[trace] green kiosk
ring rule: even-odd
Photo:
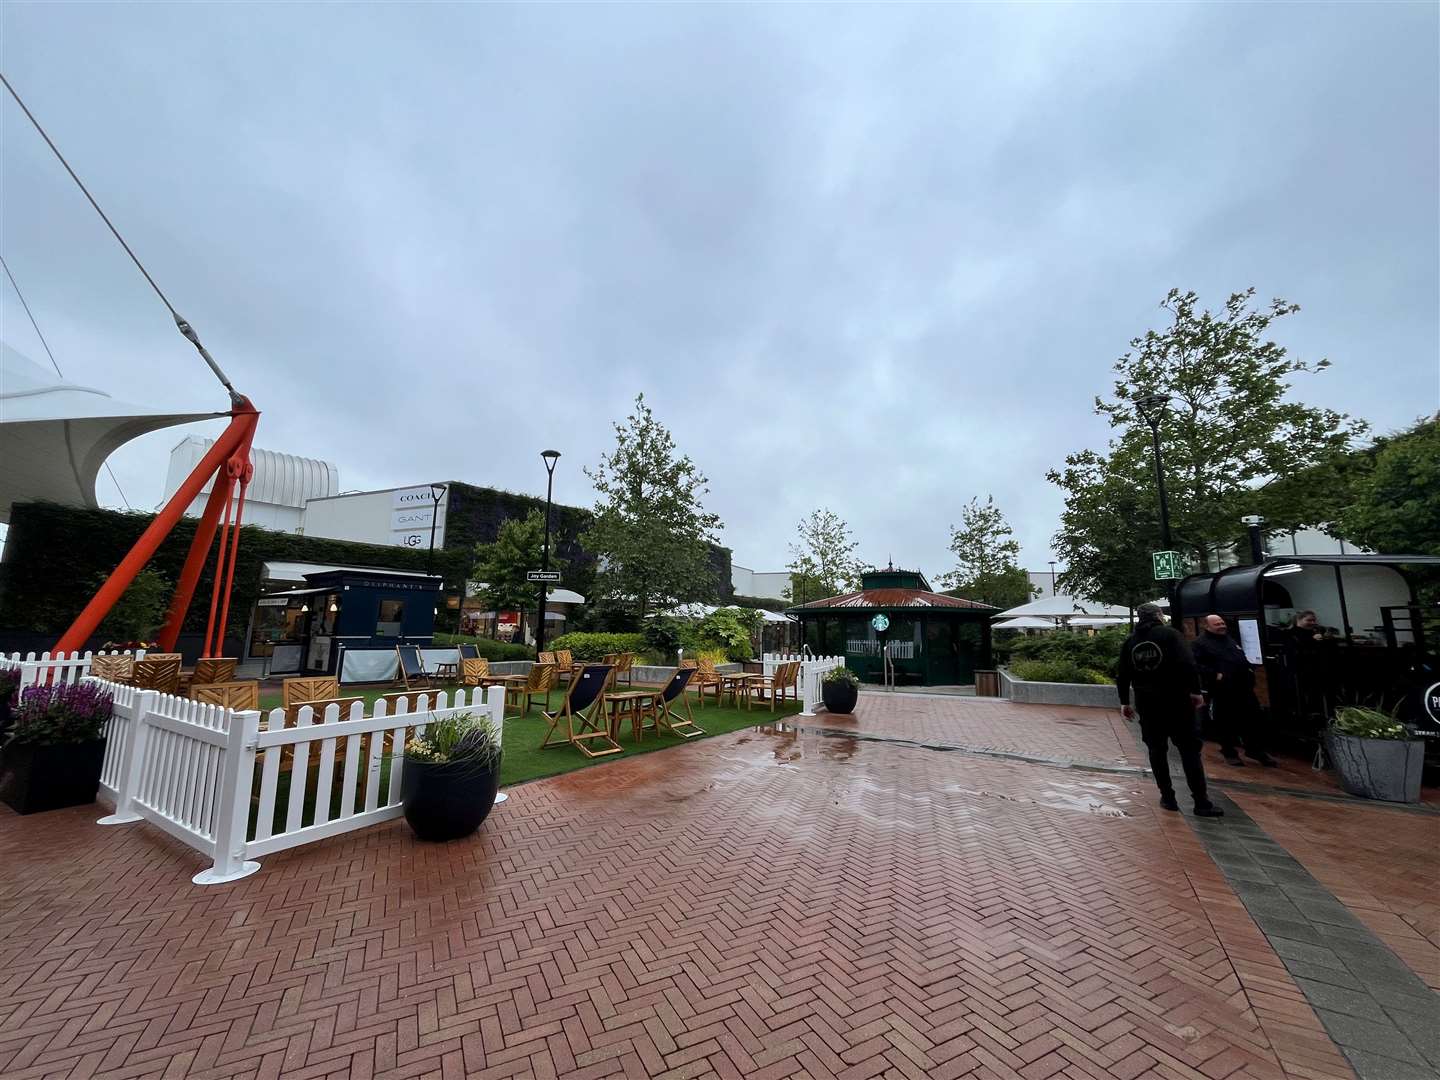
[[[863,573],[859,591],[799,604],[786,610],[801,621],[804,643],[817,655],[844,655],[847,665],[866,682],[882,682],[886,645],[897,683],[930,686],[970,685],[975,681],[974,671],[992,668],[990,621],[997,608],[985,604],[933,591],[922,573],[891,568]]]

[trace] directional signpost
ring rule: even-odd
[[[1153,569],[1153,576],[1155,580],[1175,580],[1185,576],[1180,552],[1174,551],[1158,551],[1152,553]]]
[[[558,584],[561,580],[561,571],[536,570],[527,571],[526,577],[527,582],[536,583],[547,583]]]

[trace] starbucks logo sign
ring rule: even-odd
[[[889,627],[890,623],[889,617],[882,613],[878,613],[872,618],[871,623],[872,627],[878,632],[884,633]]]

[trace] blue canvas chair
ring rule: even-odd
[[[419,647],[415,645],[398,645],[396,649],[398,661],[398,679],[407,690],[418,688],[429,688],[431,684],[431,677],[424,665]]]
[[[593,758],[622,753],[623,749],[611,736],[605,712],[605,691],[614,672],[613,665],[586,665],[570,683],[561,709],[543,713],[549,724],[541,749],[570,744],[586,757]],[[563,720],[566,726],[565,734],[557,738],[557,729]]]
[[[659,698],[656,719],[657,726],[684,738],[701,736],[706,733],[697,726],[693,719],[688,698],[685,692],[697,669],[683,666],[673,672]],[[685,710],[683,718],[675,708],[677,702]]]

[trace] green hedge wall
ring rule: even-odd
[[[0,630],[61,634],[93,595],[96,579],[113,571],[155,515],[68,507],[45,503],[27,503],[14,506],[0,569]],[[325,563],[425,571],[427,553],[397,547],[361,544],[246,527],[241,530],[227,634],[243,636],[259,589],[262,562],[276,560]],[[197,522],[193,519],[182,519],[149,564],[174,583],[178,578]],[[184,629],[203,633],[213,581],[214,549],[201,577]],[[450,583],[460,581],[466,561],[453,551],[435,552],[435,571]]]

